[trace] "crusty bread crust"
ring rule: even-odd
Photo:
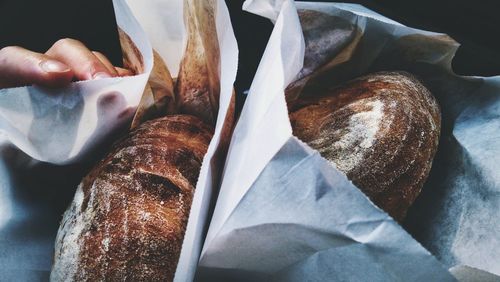
[[[185,115],[174,115],[146,122],[131,132],[129,136],[116,144],[109,155],[102,160],[83,180],[78,189],[73,202],[64,215],[56,240],[55,260],[51,275],[51,281],[172,281],[179,257],[192,199],[202,162],[212,136],[212,129],[196,117]]]
[[[403,72],[381,72],[359,78],[327,91],[320,98],[298,101],[298,110],[290,114],[294,134],[319,152],[328,160],[347,175],[349,179],[369,196],[373,202],[399,221],[405,217],[407,210],[419,194],[431,168],[433,158],[437,149],[440,132],[440,109],[434,97],[413,75]]]

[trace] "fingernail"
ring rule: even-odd
[[[45,60],[40,63],[40,67],[46,72],[66,72],[70,70],[70,68],[66,65],[60,62],[53,60]]]
[[[93,79],[99,79],[110,78],[113,77],[109,74],[105,72],[98,72],[93,75]]]

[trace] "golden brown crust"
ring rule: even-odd
[[[437,148],[440,131],[440,113],[438,104],[428,90],[412,75],[402,72],[383,72],[365,76],[328,91],[322,98],[313,98],[299,102],[301,109],[289,114],[295,135],[315,149],[342,171],[380,207],[386,211],[397,220],[403,219],[409,207],[417,197],[428,175]]]
[[[51,276],[52,280],[105,281],[125,280],[132,281],[172,281],[177,266],[193,195],[202,162],[212,136],[212,129],[196,117],[184,115],[175,115],[146,122],[131,132],[129,136],[114,146],[110,154],[95,167],[82,182],[72,205],[65,215],[59,231],[56,246],[55,262]]]

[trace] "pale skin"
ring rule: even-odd
[[[73,81],[108,78],[112,77],[132,75],[132,72],[126,69],[113,66],[111,62],[102,54],[98,52],[89,50],[84,44],[77,40],[66,38],[56,41],[45,54],[33,52],[18,46],[9,46],[0,50],[0,89],[5,88],[24,86],[33,84],[53,88],[62,87]]]

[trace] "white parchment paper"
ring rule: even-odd
[[[500,146],[500,77],[485,78],[456,76],[451,69],[451,61],[459,45],[446,35],[408,28],[358,5],[333,3],[295,3],[299,9],[313,9],[343,18],[356,25],[364,32],[351,59],[335,68],[331,78],[339,83],[367,73],[383,70],[405,70],[419,76],[437,98],[442,108],[443,125],[440,146],[431,174],[422,194],[412,208],[404,225],[411,235],[375,206],[337,170],[329,165],[315,152],[292,136],[283,90],[299,71],[303,58],[302,34],[292,1],[249,0],[244,3],[245,9],[271,19],[275,26],[249,93],[248,98],[234,133],[225,169],[221,190],[201,257],[199,275],[200,280],[217,280],[229,276],[236,280],[321,281],[454,281],[446,269],[455,265],[464,264],[494,273],[500,274],[499,200],[500,174],[498,169]]]
[[[192,281],[196,271],[200,254],[208,225],[208,220],[212,210],[211,204],[217,194],[218,188],[213,181],[220,172],[215,160],[220,153],[217,150],[222,140],[223,127],[230,107],[233,91],[233,85],[236,77],[238,58],[238,49],[231,22],[228,10],[224,0],[218,0],[216,3],[216,28],[220,51],[220,88],[219,109],[215,131],[202,165],[195,192],[192,204],[187,227],[174,281]]]

